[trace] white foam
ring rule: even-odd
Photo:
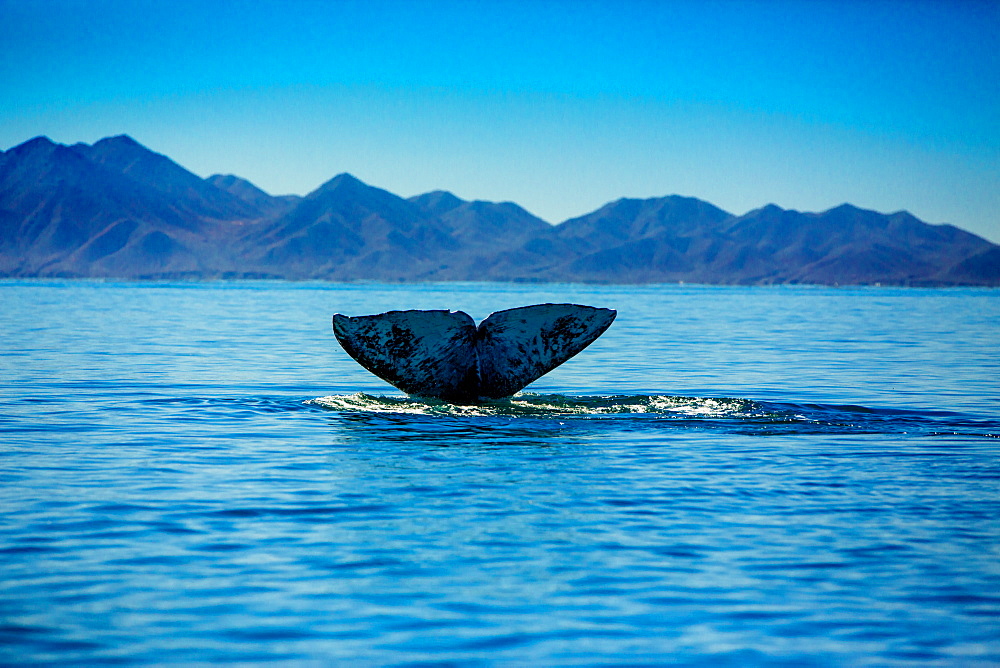
[[[625,414],[662,415],[668,417],[737,417],[751,414],[754,406],[751,401],[740,399],[683,397],[656,395],[567,396],[520,393],[508,399],[492,401],[478,405],[458,405],[436,400],[407,397],[375,396],[362,393],[345,395],[333,395],[311,399],[307,403],[340,412],[355,412],[463,416],[501,416],[518,417],[595,416]]]

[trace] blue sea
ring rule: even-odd
[[[28,665],[559,666],[568,665],[791,666],[1000,665],[1000,291],[973,289],[462,284],[347,284],[268,282],[144,283],[6,280],[0,291],[0,665]],[[407,308],[461,309],[479,320],[496,310],[544,302],[571,302],[618,309],[617,322],[594,344],[511,399],[469,408],[408,398],[360,367],[338,346],[330,327],[333,312],[357,315]]]

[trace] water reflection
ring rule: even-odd
[[[372,443],[445,447],[477,447],[481,448],[514,447],[524,449],[553,447],[582,442],[584,434],[590,430],[579,422],[571,424],[554,420],[519,420],[483,417],[466,418],[408,414],[352,412],[336,413],[329,420],[346,442],[364,443],[370,447]]]

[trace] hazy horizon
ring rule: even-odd
[[[404,197],[443,188],[466,200],[513,201],[553,224],[584,214],[613,199],[676,194],[700,198],[738,215],[770,203],[802,211],[822,211],[845,202],[882,212],[905,210],[930,223],[950,223],[1000,243],[1000,28],[1000,6],[977,3],[605,3],[423,3],[419,2],[257,3],[250,9],[219,3],[7,3],[0,3],[0,62],[8,103],[0,107],[0,144],[7,149],[40,134],[67,145],[124,133],[203,177],[218,173],[242,176],[272,194],[305,194],[342,171]]]

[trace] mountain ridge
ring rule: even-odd
[[[619,198],[589,213],[552,226],[513,202],[468,201],[442,189],[404,198],[341,172],[304,196],[272,196],[240,176],[216,174],[203,179],[124,134],[68,147],[41,135],[0,153],[0,276],[107,277],[146,279],[257,278],[408,281],[439,280],[575,281],[605,283],[693,282],[743,284],[785,283],[1000,286],[1000,247],[954,225],[929,225],[906,211],[884,214],[845,203],[822,212],[802,212],[769,204],[737,216],[695,197]]]

